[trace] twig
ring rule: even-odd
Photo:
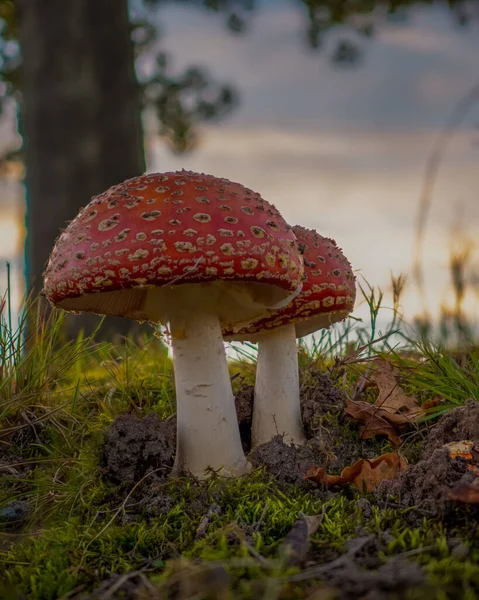
[[[22,416],[27,423],[29,425],[30,425],[33,431],[36,440],[38,444],[41,444],[41,441],[36,430],[34,423],[31,422],[27,414],[26,415],[26,411],[22,410],[21,413]]]
[[[420,548],[413,549],[399,554],[394,556],[394,558],[405,558],[416,555],[433,550],[434,546],[430,545],[431,546],[427,546]]]
[[[0,470],[8,470],[13,467],[20,467],[24,466],[35,465],[39,463],[52,462],[80,462],[80,459],[73,457],[60,457],[56,458],[40,458],[32,460],[28,460],[20,462],[4,464],[0,464]]]
[[[195,535],[195,539],[201,538],[205,536],[207,528],[210,523],[211,519],[214,515],[219,513],[221,509],[216,503],[212,503],[199,525],[196,531]]]
[[[102,594],[99,597],[100,600],[106,600],[112,596],[116,591],[118,591],[125,582],[139,575],[139,572],[135,571],[131,571],[122,575],[122,576],[118,578],[116,582],[112,585]]]
[[[11,433],[28,427],[32,427],[35,424],[46,419],[51,415],[59,411],[69,404],[69,402],[66,402],[61,405],[53,409],[41,416],[37,418],[33,421],[29,421],[29,422],[25,424],[4,429],[0,431],[0,437],[6,437],[6,435]]]
[[[274,565],[273,561],[271,561],[262,556],[257,550],[248,543],[244,542],[245,545],[250,554],[256,559],[264,566],[273,569]]]
[[[298,574],[292,575],[288,577],[281,578],[282,581],[295,582],[303,581],[320,576],[346,564],[348,560],[353,558],[362,548],[375,538],[375,535],[370,535],[358,540],[354,547],[338,558],[323,565],[313,567],[305,570]]]

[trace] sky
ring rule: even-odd
[[[201,144],[191,155],[173,156],[162,140],[150,133],[147,142],[148,170],[163,171],[185,168],[231,178],[258,191],[281,211],[288,222],[318,229],[321,234],[337,239],[361,280],[363,276],[373,285],[388,289],[390,274],[411,273],[415,225],[426,160],[437,137],[455,106],[479,80],[479,24],[459,29],[450,13],[440,6],[417,9],[410,13],[408,22],[381,24],[374,39],[362,43],[363,59],[355,68],[337,68],[327,57],[335,36],[330,36],[323,51],[314,52],[306,48],[304,15],[289,2],[264,2],[246,32],[238,37],[228,32],[221,17],[167,3],[155,16],[162,29],[161,46],[171,54],[175,71],[192,64],[207,66],[214,79],[235,85],[240,94],[241,105],[226,121],[201,128]],[[448,266],[453,227],[458,224],[458,214],[463,216],[463,230],[473,239],[479,239],[479,102],[457,130],[448,148],[436,185],[423,253],[429,308],[434,315],[444,301],[451,301]],[[13,256],[22,240],[22,231],[17,227],[23,206],[18,186],[12,185],[0,195],[0,263]],[[411,281],[404,297],[404,312],[409,319],[422,309]],[[472,312],[479,299],[471,293],[467,304]],[[0,266],[0,291],[4,285]]]

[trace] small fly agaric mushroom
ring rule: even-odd
[[[232,341],[250,341],[258,343],[258,349],[252,432],[252,445],[256,446],[268,441],[278,434],[284,434],[288,443],[302,444],[305,440],[301,414],[299,392],[299,375],[296,339],[330,326],[334,323],[345,319],[353,309],[356,294],[354,274],[348,261],[337,246],[335,241],[324,237],[312,230],[295,225],[292,229],[304,251],[305,278],[301,291],[288,306],[275,312],[270,316],[258,320],[238,332],[224,330],[224,339]]]
[[[203,174],[183,171],[144,175],[128,180],[95,197],[64,230],[54,247],[45,272],[44,293],[51,303],[66,311],[85,311],[169,325],[173,349],[177,404],[177,446],[175,469],[186,469],[200,478],[209,466],[228,475],[241,475],[249,466],[242,450],[222,336],[221,326],[234,330],[268,314],[270,309],[286,301],[299,290],[303,276],[303,262],[295,236],[276,209],[258,194],[237,183]]]

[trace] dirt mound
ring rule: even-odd
[[[317,370],[311,370],[308,374],[312,379],[312,383],[304,383],[301,387],[301,406],[303,423],[307,437],[312,438],[317,434],[321,427],[321,423],[322,417],[342,413],[344,408],[345,397],[342,391],[336,387],[330,376]]]
[[[384,481],[375,492],[378,499],[408,507],[414,507],[424,516],[446,515],[456,510],[458,505],[449,498],[450,489],[458,483],[470,483],[476,478],[462,457],[452,458],[444,445],[452,441],[472,440],[479,448],[479,403],[472,401],[463,406],[457,408],[441,418],[429,431],[420,453],[419,462],[411,465],[396,481]],[[249,458],[255,467],[264,466],[270,475],[285,484],[305,485],[304,475],[310,466],[320,466],[329,471],[339,470],[355,462],[359,457],[372,458],[375,452],[369,441],[362,441],[348,429],[348,424],[337,412],[341,401],[340,395],[329,388],[330,394],[328,404],[323,404],[321,385],[309,389],[309,398],[306,404],[312,411],[317,410],[310,419],[321,425],[304,447],[286,445],[281,435],[254,449]],[[479,466],[479,451],[473,462]],[[336,411],[335,419],[331,419],[331,410]],[[327,381],[319,373],[319,381]],[[479,513],[479,508],[470,508]]]
[[[333,437],[328,433],[307,441],[304,446],[295,446],[284,443],[283,436],[277,435],[272,440],[261,445],[252,450],[248,457],[254,467],[265,467],[267,472],[281,483],[302,486],[302,485],[312,485],[304,479],[306,471],[311,467],[328,465],[333,468],[338,464],[342,467],[347,465],[350,460],[355,461],[358,451],[358,443],[344,441],[339,437]]]
[[[277,435],[272,440],[257,447],[249,454],[249,459],[254,467],[265,467],[268,473],[282,483],[299,485],[304,484],[304,474],[308,467],[308,454],[305,449],[297,446],[292,446],[285,444],[281,435]]]
[[[435,450],[442,447],[447,443],[466,440],[473,441],[476,447],[479,447],[479,401],[471,400],[464,405],[452,410],[442,417],[438,422],[430,431],[428,437],[428,441],[425,450],[425,455],[430,455]]]
[[[106,478],[116,484],[122,484],[131,485],[137,482],[145,475],[155,470],[155,479],[164,479],[170,473],[174,460],[176,445],[176,419],[170,419],[162,421],[153,412],[141,419],[131,414],[120,415],[110,426],[107,431],[103,452],[103,465],[107,470]]]
[[[289,485],[312,485],[304,480],[305,473],[311,466],[320,466],[331,472],[338,471],[356,461],[359,457],[372,458],[376,451],[371,440],[361,441],[353,430],[354,426],[342,415],[343,395],[324,373],[313,372],[315,383],[302,388],[302,407],[305,426],[313,436],[304,446],[290,446],[284,443],[282,436],[278,435],[269,442],[254,449],[248,456],[254,467],[265,467],[269,474],[280,482]],[[465,461],[459,457],[452,459],[443,445],[452,441],[471,440],[479,446],[479,403],[472,401],[445,414],[429,431],[418,462],[412,465],[395,481],[383,482],[375,493],[379,499],[409,507],[414,506],[425,514],[445,514],[458,506],[449,499],[449,489],[459,482],[471,482],[474,478]],[[164,481],[172,469],[175,454],[176,424],[174,417],[164,422],[152,413],[141,419],[133,415],[122,415],[108,428],[103,455],[108,480],[116,484],[125,484],[131,486],[153,470],[157,471],[152,479]],[[239,391],[235,400],[245,451],[249,447],[254,390],[252,386],[246,386]],[[156,505],[148,506],[150,515],[160,514],[170,509],[169,499],[155,499]]]
[[[447,496],[451,487],[459,482],[471,482],[475,477],[467,468],[467,464],[459,459],[452,459],[446,449],[442,448],[433,451],[431,455],[421,460],[415,465],[410,466],[396,481],[385,481],[378,489],[378,495],[386,494],[390,498],[406,507],[412,506],[432,515],[449,512],[454,506]]]
[[[444,515],[455,510],[458,506],[449,499],[449,490],[458,483],[470,483],[475,479],[475,475],[469,470],[467,462],[460,457],[452,458],[444,445],[454,441],[470,440],[479,446],[479,402],[471,401],[465,405],[452,410],[441,418],[435,426],[430,429],[427,440],[424,445],[420,460],[415,465],[411,465],[396,481],[382,482],[377,491],[377,495],[387,497],[407,507],[413,506],[429,515]]]

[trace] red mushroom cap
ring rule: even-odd
[[[225,339],[240,341],[245,340],[254,341],[258,335],[291,323],[295,324],[297,338],[299,338],[331,325],[346,318],[353,309],[356,295],[355,278],[350,264],[334,240],[321,236],[317,231],[294,225],[292,229],[304,251],[305,278],[301,291],[287,307],[276,311],[270,316],[260,319],[236,332],[224,330]]]
[[[122,303],[122,308],[115,307],[111,292],[122,290],[146,290],[153,287],[221,280],[272,284],[282,289],[281,299],[297,289],[303,278],[302,259],[294,233],[275,208],[257,193],[238,183],[208,175],[182,171],[142,175],[116,185],[94,198],[65,229],[55,244],[45,272],[44,293],[51,302],[67,310],[80,310],[148,319],[140,310],[141,299],[138,293]],[[110,299],[107,303],[99,297],[107,293]]]

